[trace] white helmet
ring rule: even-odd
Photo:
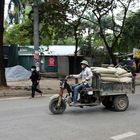
[[[84,59],[81,63],[81,64],[85,64],[85,65],[89,66],[88,62],[85,60]]]

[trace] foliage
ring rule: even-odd
[[[15,24],[11,26],[13,27],[8,27],[5,33],[4,38],[4,42],[10,44],[26,45],[28,45],[32,44],[32,32],[31,21],[29,20],[28,20],[24,21],[24,22],[20,24]]]
[[[81,53],[86,56],[90,56],[94,57],[95,56],[97,52],[99,47],[103,45],[103,42],[100,37],[99,34],[93,34],[89,35],[82,40],[80,45],[81,47]],[[101,54],[101,51],[100,52]]]
[[[83,40],[80,45],[82,47],[81,49],[83,54],[87,56],[95,56],[95,55],[97,48],[104,45],[103,39],[100,36],[99,29],[99,25],[98,27],[97,21],[94,16],[93,14],[88,17],[87,15],[84,19],[85,19],[87,20],[82,23],[82,25],[84,30],[86,30],[85,34],[87,31],[87,36],[83,38]],[[107,30],[111,28],[112,26],[112,24],[111,17],[108,15],[104,17],[101,21],[101,25],[104,30]],[[110,33],[106,33],[106,37],[110,46],[111,43],[112,41],[112,34]]]
[[[131,50],[132,52],[133,48],[139,48],[140,50],[140,38],[139,40],[140,36],[140,11],[135,12],[137,13],[130,13],[126,21],[125,26],[119,46],[121,46],[117,49],[119,49],[119,51],[125,52],[127,49],[129,53]]]
[[[61,4],[57,5],[58,4],[53,4],[46,2],[47,3],[39,4],[39,6],[40,28],[39,32],[40,34],[40,44],[44,45],[53,44],[57,44],[61,43],[62,44],[67,43],[67,38],[71,38],[72,30],[72,29],[69,25],[64,23],[65,21],[63,20],[64,18],[67,5],[65,6]],[[32,37],[33,12],[31,6],[29,6],[33,1],[22,0],[21,2],[24,9],[22,9],[23,14],[22,22],[18,24],[11,27],[10,28],[9,30],[6,30],[5,37],[5,42],[8,43],[16,44],[17,43],[20,45],[24,45],[24,44],[28,45],[30,42],[32,45],[32,40],[31,35]],[[22,32],[22,25],[24,29]],[[11,36],[10,38],[11,34],[13,34],[12,39]],[[25,40],[23,43],[22,39]],[[19,37],[20,39],[16,38]],[[29,38],[28,36],[29,34]]]
[[[123,32],[126,19],[129,8],[133,0],[116,0],[118,1],[110,0],[84,0],[86,1],[80,0],[71,0],[57,1],[59,0],[53,1],[49,1],[45,0],[44,3],[41,3],[41,0],[35,2],[38,2],[40,19],[40,26],[39,24],[40,30],[39,29],[40,37],[40,44],[48,45],[49,44],[67,44],[71,43],[77,45],[75,46],[81,45],[83,50],[85,55],[92,56],[97,47],[103,45],[105,46],[115,66],[117,62],[113,53],[119,48],[119,43],[122,36],[121,36]],[[19,0],[20,4],[19,5],[22,9],[23,13],[25,14],[27,5],[31,5],[33,2],[33,0]],[[25,28],[22,37],[26,37],[27,32],[31,36],[32,31],[28,32],[28,28]],[[116,8],[121,9],[118,15],[115,14]],[[86,33],[88,29],[88,37],[81,36]],[[32,10],[29,15],[29,19],[32,19]],[[32,43],[27,39],[24,43]],[[15,0],[10,0],[12,1],[16,4]],[[121,45],[124,39],[124,38],[121,41]],[[117,24],[119,20],[121,23]],[[25,15],[23,20],[26,19]],[[29,23],[32,24],[32,22]]]
[[[126,19],[127,13],[129,9],[130,5],[131,4],[133,0],[120,0],[116,1],[112,0],[91,0],[90,3],[89,9],[88,10],[90,14],[93,14],[96,19],[96,21],[94,22],[90,20],[90,19],[86,17],[85,19],[90,21],[94,24],[97,24],[98,26],[99,33],[101,38],[103,39],[105,47],[107,48],[109,54],[113,64],[116,65],[117,63],[116,59],[113,53],[116,49],[118,46],[118,42],[121,37],[122,31],[123,33],[124,26]],[[112,37],[110,36],[108,42],[108,33],[106,32],[106,28],[103,27],[105,27],[103,23],[103,21],[107,14],[110,14],[111,18],[111,26],[110,28],[112,32]],[[114,11],[118,6],[122,11],[120,17],[121,17],[120,21],[122,21],[120,26],[117,24],[116,19],[114,12]],[[111,45],[110,42],[110,38],[111,40]]]

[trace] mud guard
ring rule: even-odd
[[[59,94],[56,94],[52,96],[51,95],[50,100],[60,97],[59,96]]]

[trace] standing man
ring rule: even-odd
[[[92,86],[92,80],[93,74],[90,68],[89,69],[89,65],[87,61],[85,60],[84,59],[81,63],[81,68],[82,70],[80,74],[76,75],[70,75],[70,77],[77,78],[81,78],[82,79],[81,83],[76,84],[72,85],[73,93],[74,91],[73,98],[72,100],[74,101],[70,104],[73,105],[77,103],[78,94],[82,88],[82,87],[86,86],[84,87],[88,87],[87,88]]]
[[[35,95],[35,91],[36,91],[41,94],[42,97],[42,91],[41,91],[38,89],[37,88],[38,84],[39,86],[39,82],[41,78],[41,77],[38,71],[36,71],[36,66],[32,66],[31,69],[31,73],[32,71],[30,78],[32,82],[32,92],[31,96],[33,99]]]

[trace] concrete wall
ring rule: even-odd
[[[69,60],[67,56],[58,56],[58,75],[62,76],[61,75],[63,76],[66,75],[70,74],[69,73]]]

